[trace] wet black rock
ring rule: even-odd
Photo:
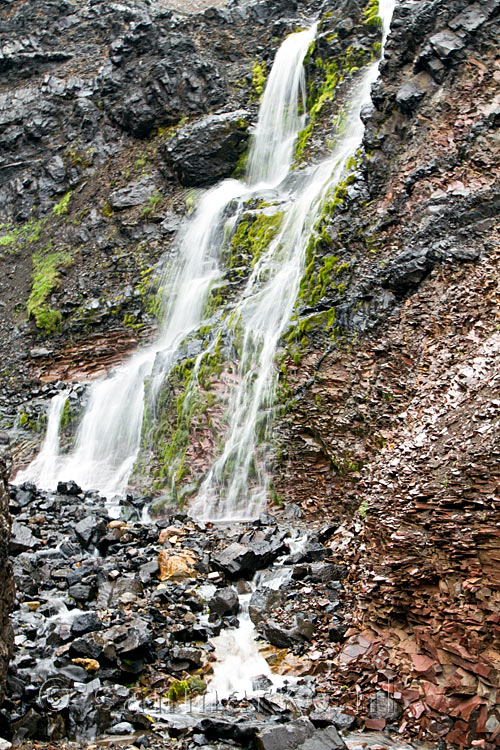
[[[311,581],[320,581],[326,583],[332,581],[343,581],[347,575],[347,568],[346,566],[333,563],[323,562],[314,562],[309,567],[309,572],[308,574]]]
[[[39,542],[32,532],[30,528],[24,524],[14,521],[12,524],[12,535],[10,541],[9,548],[11,553],[14,554],[27,551],[34,549]]]
[[[278,590],[272,589],[265,587],[260,587],[255,590],[250,599],[249,606],[249,615],[252,622],[256,625],[265,620],[270,614],[273,608],[281,605],[282,601],[282,593]]]
[[[78,636],[103,629],[103,624],[95,612],[84,612],[83,613],[75,617],[71,625],[71,634],[74,636]]]
[[[398,91],[396,95],[396,100],[402,112],[406,114],[410,114],[415,110],[419,103],[425,95],[425,92],[420,89],[417,83],[413,82],[409,82],[404,84]]]
[[[58,482],[57,487],[57,492],[64,495],[75,496],[82,494],[82,489],[73,481],[69,481],[67,482]]]
[[[242,720],[230,721],[210,717],[201,721],[200,728],[209,740],[214,740],[223,739],[232,740],[241,745],[249,746],[258,731],[258,724]]]
[[[296,748],[309,747],[305,743],[309,741],[316,731],[314,726],[308,718],[303,717],[293,721],[282,725],[266,727],[258,733],[255,739],[255,746],[257,750],[295,750]]]
[[[337,643],[339,642],[343,642],[345,638],[345,635],[348,629],[348,626],[334,618],[331,623],[328,630],[329,636],[330,641]]]
[[[215,568],[222,571],[230,578],[249,577],[257,570],[266,567],[287,550],[283,535],[274,530],[265,535],[260,532],[248,532],[239,542],[235,542],[212,557],[212,563]]]
[[[348,714],[342,707],[327,707],[329,708],[313,711],[309,714],[309,718],[316,727],[323,728],[331,725],[335,726],[338,730],[350,730],[354,725],[355,721],[355,717]]]
[[[245,149],[248,136],[249,112],[244,110],[205,117],[194,124],[180,128],[176,134],[166,145],[163,152],[166,165],[174,172],[181,183],[186,186],[209,186],[221,179],[231,175],[241,155]]]
[[[298,642],[300,642],[300,635],[292,628],[287,628],[273,620],[259,623],[258,630],[270,643],[278,648],[289,648]]]
[[[222,616],[235,615],[239,612],[240,605],[237,591],[232,587],[226,587],[217,590],[213,597],[209,600],[208,605],[211,611]]]
[[[105,535],[106,527],[105,522],[98,520],[97,516],[87,516],[77,523],[74,528],[75,535],[84,549],[88,549],[91,545],[95,545],[100,538]]]
[[[186,669],[200,667],[202,662],[202,653],[200,649],[184,646],[174,646],[170,652],[170,659],[173,666],[176,671],[181,671]]]
[[[441,60],[447,60],[456,58],[457,54],[465,48],[465,41],[451,31],[445,30],[432,36],[429,41],[432,48]]]

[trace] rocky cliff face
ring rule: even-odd
[[[196,15],[179,15],[162,2],[25,2],[6,3],[0,19],[0,175],[0,291],[3,299],[0,329],[4,392],[0,395],[2,424],[9,429],[15,421],[19,405],[32,397],[53,392],[52,385],[37,393],[39,383],[88,377],[118,362],[141,340],[150,338],[157,320],[157,265],[186,213],[192,209],[196,199],[193,187],[209,184],[233,172],[244,149],[270,62],[282,37],[304,23],[304,8],[293,2],[242,3],[223,8],[210,8]],[[29,410],[30,426],[40,421],[37,406]],[[34,432],[24,430],[23,440],[28,443]]]
[[[9,512],[9,496],[7,483],[11,465],[11,459],[9,451],[9,442],[6,433],[0,433],[0,703],[3,702],[5,681],[9,661],[12,654],[13,642],[13,634],[9,618],[14,602],[14,586],[12,574],[12,567],[8,557],[9,549],[9,541],[11,530],[11,520]]]
[[[500,143],[498,139],[500,66],[494,42],[499,33],[499,3],[398,3],[380,79],[373,91],[373,110],[365,112],[365,158],[331,216],[325,217],[310,275],[317,274],[331,254],[347,265],[341,291],[335,278],[301,300],[301,319],[310,321],[322,310],[334,308],[337,327],[334,340],[326,341],[322,328],[310,331],[299,347],[300,365],[289,358],[282,383],[292,400],[281,424],[282,441],[276,484],[279,494],[342,519],[358,543],[351,553],[352,629],[338,656],[345,684],[382,685],[400,701],[404,710],[401,727],[421,726],[446,742],[468,747],[478,737],[494,744],[500,719],[496,712],[500,650],[497,622],[500,499],[498,495],[498,240]]]
[[[498,617],[500,543],[498,534],[499,272],[500,61],[496,42],[500,36],[498,1],[427,0],[398,3],[371,108],[363,112],[366,134],[349,176],[328,205],[311,243],[295,321],[280,351],[282,413],[277,428],[279,446],[272,470],[277,497],[300,504],[307,513],[335,518],[342,527],[331,544],[332,553],[350,567],[347,583],[352,628],[337,649],[338,670],[331,675],[331,693],[347,701],[360,685],[367,696],[379,689],[393,696],[403,712],[399,728],[468,748],[476,739],[493,748],[500,726],[497,695],[500,660]],[[245,148],[248,125],[254,121],[262,68],[271,59],[279,39],[320,8],[275,2],[235,5],[182,19],[156,4],[16,2],[5,13],[0,101],[1,197],[6,225],[0,231],[4,316],[0,332],[4,368],[1,400],[4,425],[21,427],[24,444],[39,417],[37,398],[53,391],[52,382],[103,372],[155,329],[156,263],[194,199],[189,190],[231,173]],[[378,42],[375,34],[363,36],[362,3],[352,1],[336,8],[307,63],[310,105],[324,92],[325,60],[346,74],[337,85],[349,85],[359,49],[367,56]],[[330,96],[300,147],[299,160],[324,154],[342,97]],[[36,272],[55,268],[55,282],[45,297],[33,295],[32,267]],[[200,428],[191,463],[212,449]],[[372,719],[373,729],[384,726],[385,717]]]

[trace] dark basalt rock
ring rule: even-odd
[[[238,592],[232,587],[224,587],[226,588],[219,589],[213,597],[209,600],[208,604],[211,612],[214,612],[222,616],[231,615],[236,615],[239,611],[240,606],[239,605]]]
[[[147,23],[138,24],[126,35],[117,41],[110,61],[105,64],[97,80],[98,89],[108,115],[112,121],[129,133],[137,137],[146,137],[155,126],[176,124],[183,116],[206,112],[222,104],[227,93],[224,82],[216,66],[200,53],[192,39],[185,33],[179,32],[166,35],[163,29],[156,29],[149,18]],[[138,65],[139,58],[143,62],[146,39],[150,65]]]
[[[310,739],[316,731],[311,721],[306,716],[285,724],[272,727],[268,727],[259,732],[255,739],[255,747],[259,750],[284,750],[284,748],[291,750],[295,750],[296,748],[307,747]]]
[[[270,534],[268,538],[258,534],[251,534],[243,538],[246,543],[235,542],[212,557],[212,563],[215,568],[225,573],[229,578],[248,577],[257,570],[265,567],[286,551],[287,547],[280,535]]]
[[[281,591],[272,589],[266,587],[262,587],[255,590],[250,599],[249,606],[249,615],[252,622],[256,625],[265,620],[270,614],[272,609],[281,605],[282,599]]]
[[[10,530],[11,521],[9,513],[9,497],[7,481],[11,466],[11,459],[9,449],[9,441],[6,433],[0,431],[0,705],[3,700],[5,682],[8,664],[12,653],[13,641],[12,627],[9,620],[9,615],[14,603],[14,583],[12,575],[12,567],[8,557]]]
[[[247,746],[251,743],[258,731],[258,725],[247,721],[229,721],[210,717],[201,721],[199,726],[205,735],[209,740],[227,739],[232,740],[241,745]]]
[[[332,725],[341,730],[350,730],[354,725],[355,721],[355,717],[347,713],[340,707],[333,706],[326,709],[310,712],[309,717],[310,719],[315,726],[321,728]]]
[[[137,206],[142,206],[156,193],[156,187],[154,181],[149,177],[145,177],[138,181],[131,183],[125,188],[112,192],[109,197],[109,202],[112,208],[116,210],[121,210]]]
[[[417,83],[413,82],[409,82],[404,84],[398,91],[396,95],[396,100],[402,112],[409,114],[413,112],[425,95],[425,92],[420,89]]]
[[[38,542],[36,538],[29,527],[24,524],[15,521],[12,525],[12,534],[9,545],[10,552],[14,554],[27,551],[35,548]]]
[[[82,494],[82,489],[73,481],[66,482],[58,482],[57,487],[57,492],[61,494],[72,496],[76,496]]]
[[[297,614],[295,618],[295,623],[293,627],[288,628],[273,620],[261,621],[257,629],[271,644],[279,648],[289,648],[299,643],[312,640],[314,629],[313,622],[305,615],[301,614]]]
[[[186,186],[209,186],[221,179],[230,176],[246,146],[248,138],[249,112],[244,110],[237,111],[206,117],[192,125],[181,128],[165,146],[163,152],[166,164],[174,172],[181,183]]]
[[[71,627],[71,631],[72,635],[77,636],[83,635],[87,633],[93,632],[103,629],[103,624],[95,612],[84,612],[76,617],[73,621]]]

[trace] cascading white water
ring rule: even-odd
[[[210,285],[220,277],[219,256],[224,242],[225,212],[232,200],[243,204],[246,200],[278,188],[290,169],[295,137],[305,121],[296,113],[304,91],[302,64],[316,27],[287,38],[278,55],[267,86],[249,164],[248,185],[230,179],[205,195],[180,244],[179,261],[165,281],[168,302],[161,333],[157,342],[91,388],[89,404],[78,433],[75,448],[69,456],[59,456],[58,431],[66,396],[62,393],[52,401],[47,434],[40,453],[27,470],[18,474],[16,481],[34,480],[42,488],[52,488],[59,479],[74,479],[83,486],[117,494],[125,489],[139,449],[144,407],[146,379],[152,378],[150,391],[153,402],[161,384],[176,361],[182,342],[200,326]],[[358,113],[369,100],[370,86],[377,76],[378,62],[366,68],[352,94],[347,113],[346,135],[340,139],[333,155],[296,179],[293,202],[289,203],[279,232],[254,266],[240,298],[232,310],[231,323],[242,339],[239,373],[229,399],[229,423],[220,455],[211,467],[191,508],[192,515],[217,519],[250,518],[258,513],[266,499],[265,447],[259,441],[260,423],[269,421],[274,397],[273,363],[278,341],[290,320],[303,271],[306,244],[326,194],[344,176],[346,161],[360,145],[363,129]],[[269,672],[254,642],[255,629],[244,611],[237,631],[222,634],[215,643],[218,660],[209,692],[220,699],[236,692],[252,693],[251,677]],[[396,0],[379,0],[379,8],[384,24],[384,42]],[[231,335],[231,327],[221,322],[225,334]],[[287,199],[287,188],[283,186],[280,198]],[[288,92],[282,99],[281,89]]]
[[[52,477],[56,470],[55,464],[59,453],[59,427],[65,404],[68,398],[68,392],[62,391],[51,400],[47,417],[47,430],[38,455],[31,463],[27,469],[18,473],[16,479],[19,484],[25,481],[33,481],[37,482],[43,487],[52,481]]]
[[[44,489],[53,489],[59,479],[73,479],[85,489],[97,489],[107,495],[123,494],[139,452],[145,400],[145,381],[153,374],[151,396],[153,403],[161,384],[175,362],[180,345],[200,324],[209,289],[216,278],[220,276],[219,257],[224,238],[223,214],[229,203],[240,196],[250,197],[257,189],[235,180],[227,180],[206,193],[188,225],[181,242],[177,263],[173,264],[164,284],[167,302],[160,336],[153,345],[137,353],[110,375],[91,386],[88,405],[79,428],[73,450],[67,455],[60,455],[58,441],[53,445],[53,453],[37,457],[27,469],[17,475],[16,482],[32,481]],[[272,188],[290,168],[294,140],[304,118],[289,115],[291,111],[297,112],[297,104],[304,91],[304,77],[302,63],[315,33],[315,24],[311,29],[288,37],[276,55],[279,76],[272,71],[270,78],[275,92],[282,87],[278,102],[271,101],[273,116],[266,113],[255,137],[251,162],[252,180]],[[272,166],[267,148],[268,140],[274,144],[279,157],[276,169]],[[53,414],[50,426],[57,434],[59,423]]]
[[[359,111],[370,100],[370,87],[377,77],[378,60],[366,69],[352,92],[347,108],[344,128],[346,135],[340,138],[333,154],[300,179],[295,188],[294,201],[286,213],[281,230],[256,264],[231,319],[238,321],[243,332],[243,343],[239,369],[239,385],[233,391],[228,412],[231,416],[223,450],[210,469],[191,507],[192,516],[209,520],[228,520],[253,518],[265,507],[268,487],[264,452],[262,446],[271,415],[266,413],[274,402],[276,376],[273,364],[278,342],[289,323],[303,274],[305,254],[308,241],[326,194],[339,183],[345,172],[347,160],[354,154],[361,141],[364,130]],[[384,25],[384,43],[394,6],[394,0],[382,0],[380,7]],[[264,149],[261,158],[268,160]]]
[[[286,177],[290,173],[296,136],[305,123],[305,115],[298,113],[305,96],[303,61],[316,32],[316,26],[287,38],[278,52],[265,91],[249,159],[247,183],[227,179],[204,196],[181,241],[178,259],[165,279],[166,308],[160,336],[153,345],[138,353],[108,377],[91,386],[89,402],[77,434],[75,446],[69,455],[59,455],[58,440],[52,441],[33,463],[15,478],[19,482],[28,479],[49,490],[61,479],[75,479],[82,487],[97,489],[106,494],[121,494],[125,490],[139,451],[146,393],[145,382],[150,379],[149,397],[153,406],[162,383],[180,357],[180,347],[200,326],[210,287],[223,275],[218,263],[225,240],[226,212],[232,201],[238,203],[240,212],[246,200],[269,194],[270,187],[286,206],[280,230],[255,265],[230,317],[231,323],[218,323],[226,338],[238,335],[242,341],[238,375],[229,395],[228,426],[219,456],[215,459],[190,509],[194,516],[217,520],[255,517],[263,508],[267,492],[265,457],[275,388],[274,359],[278,341],[289,323],[303,272],[305,249],[326,194],[343,176],[347,159],[357,150],[364,130],[358,113],[369,100],[370,86],[377,76],[378,62],[371,65],[361,75],[346,112],[346,135],[340,138],[334,153],[315,167],[297,175],[291,202]],[[385,39],[395,0],[379,0]],[[57,435],[59,416],[52,409],[49,430]]]
[[[247,181],[251,186],[257,183],[278,184],[287,176],[291,166],[297,134],[304,127],[306,118],[306,103],[305,80],[303,66],[304,57],[316,35],[317,23],[308,30],[289,37],[284,41],[277,53],[264,93],[254,138],[250,150],[247,171]]]

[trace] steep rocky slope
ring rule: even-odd
[[[497,622],[499,540],[498,451],[498,269],[500,62],[494,41],[499,35],[499,3],[427,3],[398,4],[380,80],[373,92],[374,109],[366,114],[365,156],[341,203],[324,220],[310,273],[316,275],[331,254],[349,265],[340,294],[334,278],[325,284],[318,298],[302,299],[299,315],[312,322],[319,311],[333,307],[336,314],[335,340],[321,346],[322,329],[304,335],[284,371],[284,390],[293,398],[281,423],[281,446],[276,485],[281,497],[298,500],[311,511],[356,518],[350,527],[357,545],[338,554],[351,561],[352,630],[339,655],[343,681],[372,691],[378,685],[392,692],[405,709],[402,728],[416,723],[450,743],[468,747],[479,737],[495,744],[500,717],[496,713],[500,651]]]
[[[48,382],[87,376],[115,364],[141,340],[150,338],[158,316],[156,267],[185,214],[193,208],[198,188],[232,173],[245,146],[269,62],[284,35],[302,25],[304,9],[293,2],[243,3],[194,15],[180,15],[161,2],[25,2],[17,0],[3,7],[0,23],[2,81],[0,91],[0,263],[2,311],[0,330],[3,389],[0,403],[4,426],[11,427],[19,404],[25,400],[40,378]],[[198,179],[179,173],[178,162],[189,162]],[[203,154],[210,141],[213,153]]]
[[[349,566],[347,581],[351,631],[335,635],[338,667],[328,675],[329,694],[349,703],[361,690],[364,700],[382,690],[400,706],[396,714],[370,720],[374,729],[397,717],[400,729],[451,745],[493,747],[500,737],[498,610],[500,556],[498,477],[498,326],[500,58],[498,52],[500,2],[431,1],[398,3],[379,81],[373,88],[373,107],[364,111],[365,137],[349,176],[326,207],[310,247],[296,315],[279,355],[281,406],[273,471],[275,501],[300,504],[306,513],[333,518],[341,528],[329,544],[338,561]],[[156,308],[155,265],[194,197],[189,191],[231,173],[244,147],[248,124],[254,120],[262,63],[271,59],[279,39],[320,8],[268,2],[209,11],[185,20],[156,5],[71,4],[25,3],[15,0],[3,21],[10,47],[3,46],[2,197],[7,225],[1,231],[4,319],[1,330],[4,381],[2,408],[5,425],[22,428],[23,441],[43,410],[37,399],[50,393],[57,379],[78,379],[104,370],[153,333]],[[308,62],[310,106],[324,93],[325,60],[344,70],[353,32],[361,40],[360,3],[348,1],[326,31]],[[355,64],[351,57],[346,79],[321,108],[297,155],[304,161],[324,154]],[[54,254],[62,281],[25,321],[34,251],[41,264]],[[189,450],[192,468],[202,474],[211,442],[198,428]],[[341,52],[327,37],[334,34],[346,41]],[[213,131],[221,145],[206,158]],[[366,50],[378,43],[374,34],[360,44]],[[200,132],[192,121],[211,113]],[[166,414],[167,428],[175,429],[175,413]],[[64,48],[52,29],[65,30]]]

